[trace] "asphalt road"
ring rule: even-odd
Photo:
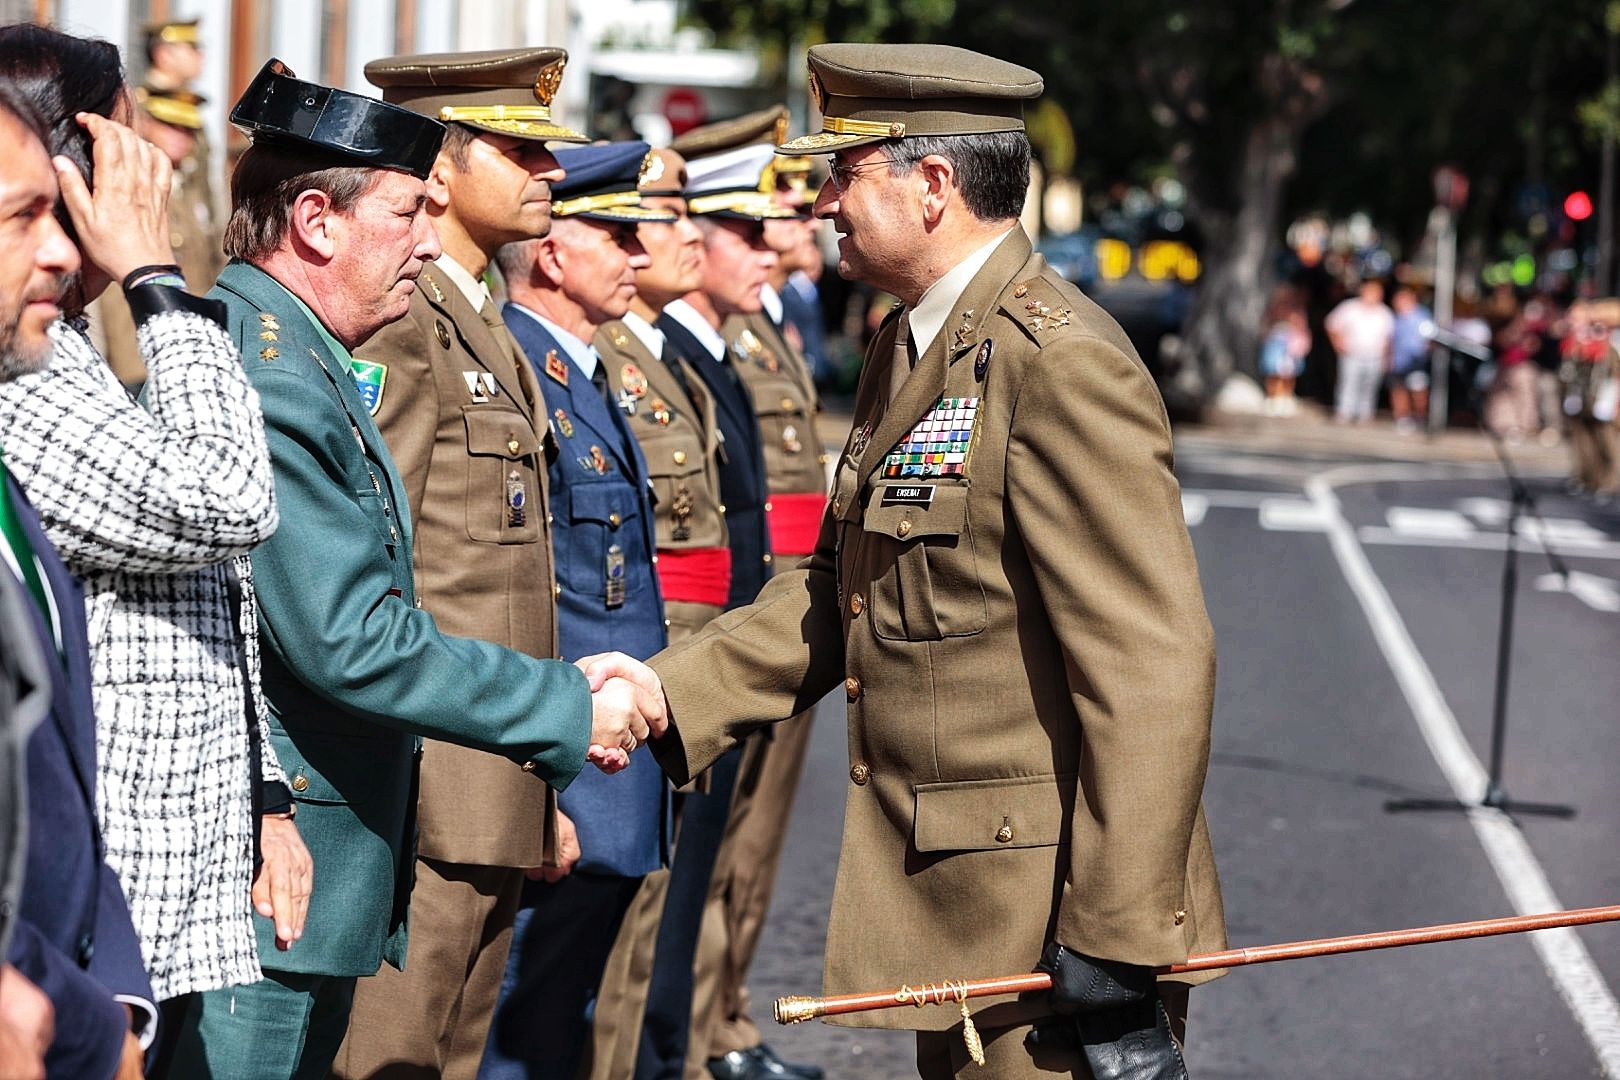
[[[1572,818],[1391,806],[1479,797],[1489,755],[1507,487],[1492,465],[1377,461],[1347,451],[1311,455],[1193,433],[1179,438],[1179,473],[1220,657],[1213,751],[1206,798],[1235,946],[1514,914],[1528,909],[1620,903],[1620,788],[1613,779],[1620,746],[1614,703],[1620,696],[1620,515],[1565,496],[1555,476],[1531,477],[1546,527],[1577,577],[1566,591],[1530,537],[1521,556],[1503,785],[1511,799],[1568,805]],[[1520,936],[1240,969],[1193,995],[1188,1054],[1194,1078],[1458,1078],[1572,1078],[1620,1074],[1620,924],[1530,937]],[[815,993],[838,848],[847,765],[841,696],[823,701],[774,907],[753,978],[757,1017],[769,1027],[769,1000],[780,993]],[[834,1080],[913,1077],[911,1035],[813,1024],[767,1032],[784,1057],[821,1062]]]

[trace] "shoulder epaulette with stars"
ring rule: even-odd
[[[276,360],[279,356],[279,350],[273,343],[278,341],[281,328],[278,319],[274,314],[260,311],[258,317],[261,325],[260,340],[269,343],[260,348],[259,359],[267,362]]]
[[[1002,297],[1002,305],[1036,341],[1047,341],[1054,333],[1070,325],[1074,315],[1071,304],[1052,284],[1040,276],[1018,282]]]

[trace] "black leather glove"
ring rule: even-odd
[[[1047,947],[1037,968],[1052,975],[1051,1004],[1056,1012],[1073,1018],[1074,1029],[1095,1080],[1188,1080],[1185,1063],[1169,1029],[1168,1017],[1158,995],[1151,968],[1083,956],[1053,941]]]

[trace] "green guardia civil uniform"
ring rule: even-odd
[[[342,976],[372,975],[383,961],[402,967],[415,831],[416,783],[421,736],[497,752],[561,789],[583,766],[591,728],[589,690],[581,672],[567,663],[533,658],[486,642],[444,635],[416,603],[412,569],[412,528],[405,489],[365,401],[376,388],[373,366],[352,359],[306,307],[269,275],[246,263],[232,262],[209,295],[227,304],[228,326],[263,405],[282,523],[275,536],[251,554],[264,647],[263,680],[273,744],[298,804],[297,824],[316,865],[315,887],[304,936],[290,951],[277,952],[267,921],[261,923],[260,954],[270,969]]]

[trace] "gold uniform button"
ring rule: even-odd
[[[855,763],[850,770],[850,775],[852,782],[858,786],[864,786],[869,782],[871,774],[870,768],[864,763]]]
[[[849,609],[852,616],[859,616],[864,609],[865,605],[865,598],[860,592],[854,592],[849,599]]]
[[[622,518],[620,514],[616,512],[609,513],[608,522],[612,528],[617,529],[622,523]]]
[[[308,789],[309,785],[308,778],[301,774],[294,777],[290,782],[290,786],[293,791],[302,793]]]
[[[534,773],[537,767],[535,762],[531,761],[525,761],[521,766],[521,770],[527,773]]]
[[[781,399],[780,407],[783,411],[794,411],[795,405],[793,399],[786,397]]]
[[[763,563],[768,565],[773,562],[773,554],[767,553],[762,556]]]
[[[675,450],[672,455],[674,464],[678,465],[685,465],[687,458],[686,452],[682,450]]]
[[[1174,914],[1174,921],[1175,925],[1179,926],[1185,923],[1187,916],[1187,912],[1184,910],[1177,910]]]
[[[896,531],[898,536],[902,538],[907,537],[912,530],[912,523],[908,520],[903,520],[898,523]]]
[[[507,445],[510,453],[514,455],[518,454],[520,447],[520,443],[515,438],[509,439],[509,440]]]
[[[819,463],[825,465],[831,460],[831,455],[824,452],[819,455],[818,458]]]
[[[553,590],[554,598],[560,597],[561,588],[559,583],[554,583]]]
[[[833,516],[837,517],[841,515],[841,498],[835,498],[832,503],[832,508]]]
[[[862,689],[861,681],[857,677],[851,676],[845,679],[846,694],[849,701],[854,702],[860,697]]]
[[[723,515],[727,512],[727,507],[723,504],[718,505],[718,512]]]
[[[1009,824],[1003,824],[997,831],[995,835],[995,840],[999,843],[1010,843],[1014,837],[1014,832],[1012,828]]]

